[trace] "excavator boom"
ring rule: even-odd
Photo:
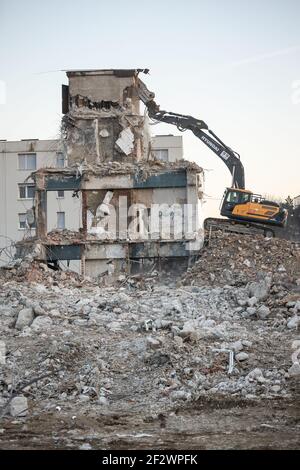
[[[234,151],[223,142],[214,132],[210,130],[205,122],[188,115],[184,115],[160,110],[160,108],[154,100],[155,96],[137,76],[137,89],[138,95],[147,108],[149,117],[155,121],[162,122],[174,125],[181,131],[190,130],[225,163],[232,176],[232,186],[226,190],[223,198],[221,212],[222,215],[228,217],[228,219],[206,219],[205,227],[209,229],[212,225],[216,228],[235,226],[236,231],[236,225],[243,225],[251,226],[250,233],[261,232],[262,230],[267,237],[274,233],[267,225],[285,226],[287,218],[287,211],[280,208],[278,204],[266,201],[260,196],[253,195],[253,193],[245,190],[245,179],[244,168],[238,153]],[[242,230],[238,229],[239,233],[245,233],[244,226]]]
[[[245,181],[244,168],[237,153],[232,150],[218,138],[216,134],[208,128],[208,126],[203,120],[199,120],[191,116],[174,113],[165,111],[161,111],[159,107],[154,100],[155,94],[149,91],[144,83],[138,78],[138,93],[140,98],[148,109],[149,117],[154,120],[174,125],[181,131],[190,130],[224,162],[228,168],[232,176],[232,188],[245,189]]]

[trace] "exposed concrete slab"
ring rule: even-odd
[[[86,260],[97,259],[97,260],[115,258],[113,259],[120,258],[126,258],[127,246],[128,245],[113,243],[115,244],[102,244],[98,243],[100,244],[86,245],[85,254]]]

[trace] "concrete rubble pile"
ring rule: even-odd
[[[198,260],[192,268],[188,269],[182,280],[182,284],[221,286],[230,290],[236,287],[235,298],[240,315],[246,318],[259,318],[264,320],[270,317],[278,327],[287,325],[288,328],[297,328],[300,319],[298,315],[300,304],[300,255],[299,248],[292,243],[286,240],[264,238],[259,236],[239,236],[235,234],[229,234],[215,233],[211,239],[208,246],[203,249]]]
[[[12,281],[20,283],[27,282],[42,283],[45,285],[57,285],[61,283],[65,283],[68,285],[80,285],[84,282],[88,284],[89,280],[84,280],[80,275],[73,271],[69,270],[61,271],[63,270],[55,270],[47,266],[46,263],[39,262],[36,258],[39,252],[40,247],[34,238],[30,242],[30,248],[32,248],[32,242],[34,248],[29,250],[29,252],[22,258],[16,258],[12,260],[6,265],[0,268],[0,282]],[[61,236],[60,232],[57,236]],[[55,232],[53,236],[55,239]]]
[[[65,413],[102,412],[120,412],[141,413],[146,416],[156,416],[162,412],[200,400],[204,397],[229,397],[250,400],[281,398],[292,398],[299,393],[300,368],[299,364],[300,340],[298,329],[300,314],[300,287],[299,262],[287,241],[242,238],[217,235],[204,250],[196,264],[176,283],[164,284],[164,277],[154,273],[153,281],[144,283],[134,278],[126,278],[113,286],[101,287],[95,283],[71,283],[72,276],[63,272],[54,273],[55,282],[24,276],[21,284],[17,275],[8,279],[1,277],[0,306],[0,339],[3,351],[0,381],[1,413],[5,416],[37,416],[41,413],[57,414],[62,409]]]
[[[294,244],[286,240],[275,238],[266,238],[256,235],[241,235],[217,231],[212,233],[212,237],[208,240],[206,248],[201,251],[198,260],[193,268],[189,269],[185,277],[184,282],[198,285],[210,284],[211,285],[244,285],[251,280],[255,280],[258,273],[267,274],[273,274],[276,281],[284,280],[285,282],[292,283],[295,277],[299,276],[300,271],[299,260],[300,252]]]

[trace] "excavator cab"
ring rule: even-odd
[[[234,209],[238,204],[242,204],[247,203],[251,200],[252,193],[251,192],[235,188],[226,188],[223,197],[221,204],[220,211],[222,216],[230,217]]]
[[[224,193],[221,205],[221,215],[237,221],[245,221],[263,223],[282,227],[286,224],[288,214],[286,209],[282,209],[278,203],[264,199],[261,195],[255,194],[247,190],[234,188],[227,188]]]

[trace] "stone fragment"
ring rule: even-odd
[[[262,319],[266,319],[270,314],[270,310],[267,306],[263,305],[261,305],[257,310],[256,315],[257,313],[258,318]]]
[[[297,362],[296,362],[289,368],[288,373],[290,377],[296,377],[300,376],[300,364]]]
[[[249,356],[248,354],[244,352],[241,352],[237,354],[236,353],[235,357],[237,361],[242,362],[247,360]]]
[[[238,353],[243,350],[243,345],[241,340],[239,340],[235,342],[230,345],[230,348],[234,350],[235,353]]]
[[[248,307],[246,310],[246,311],[248,315],[248,316],[252,316],[256,314],[256,308],[254,307]]]
[[[256,368],[249,372],[249,373],[246,377],[246,379],[251,381],[256,380],[260,377],[263,377],[263,373],[261,369],[260,368]]]
[[[12,399],[10,403],[10,412],[11,416],[16,417],[23,417],[27,416],[28,412],[28,402],[26,397],[22,396],[17,396]]]
[[[250,297],[255,297],[260,301],[266,300],[269,294],[271,284],[271,280],[268,276],[266,278],[260,281],[251,282],[248,286],[248,292]]]
[[[174,390],[170,395],[171,400],[174,401],[180,400],[185,401],[190,400],[191,396],[191,393],[181,390]]]
[[[161,346],[161,342],[159,340],[154,338],[150,336],[148,336],[147,339],[147,347],[151,349],[159,349]]]
[[[49,329],[52,325],[52,319],[48,316],[39,316],[35,318],[31,326],[32,330],[33,330],[36,332]]]
[[[21,330],[25,328],[26,326],[30,326],[34,319],[34,313],[32,308],[24,308],[19,312],[15,327],[17,328],[15,329]]]
[[[249,307],[252,307],[257,304],[258,301],[256,297],[254,296],[252,297],[251,297],[247,299],[247,303]]]
[[[296,315],[289,319],[289,320],[287,324],[287,328],[289,329],[293,329],[298,327],[299,321],[299,317]]]

